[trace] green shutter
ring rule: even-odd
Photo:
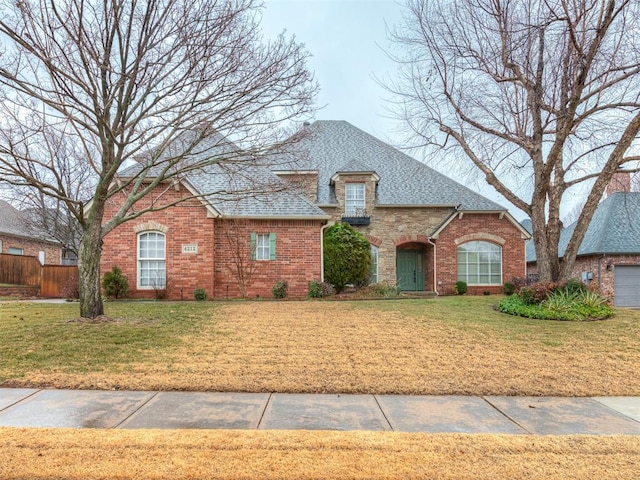
[[[255,232],[251,232],[250,237],[250,244],[251,260],[256,260],[256,259],[257,237]]]
[[[270,233],[269,237],[270,241],[270,260],[275,260],[276,258],[276,234],[274,233]]]

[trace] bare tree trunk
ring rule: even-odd
[[[101,227],[100,223],[92,223],[85,231],[80,245],[78,261],[80,293],[80,316],[87,318],[94,318],[105,313],[101,295],[100,280],[100,264],[102,245]]]

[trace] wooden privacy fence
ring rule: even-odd
[[[35,286],[40,288],[40,297],[71,297],[77,289],[78,275],[78,266],[46,265],[42,266],[37,257],[5,254],[0,254],[0,284]]]

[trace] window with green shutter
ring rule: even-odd
[[[252,232],[251,235],[251,256],[252,260],[276,260],[276,233],[263,234]]]

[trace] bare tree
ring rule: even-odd
[[[604,190],[616,171],[638,171],[638,135],[640,124],[640,2],[632,0],[408,0],[404,24],[391,34],[403,52],[396,57],[401,71],[399,79],[387,86],[399,96],[399,111],[424,146],[436,147],[450,161],[470,160],[487,182],[515,206],[532,218],[539,274],[542,280],[562,281],[570,277],[578,249]],[[560,209],[564,195],[587,182],[592,184],[563,258],[558,258],[561,228]]]
[[[282,35],[270,42],[262,38],[259,28],[260,7],[252,0],[25,0],[17,2],[0,0],[0,179],[13,185],[26,186],[53,200],[64,203],[83,230],[79,251],[80,291],[80,314],[88,318],[103,314],[99,275],[102,238],[117,226],[150,211],[170,207],[158,197],[140,207],[137,203],[159,185],[180,181],[186,174],[216,165],[235,175],[266,152],[277,152],[291,134],[293,122],[310,115],[317,87],[306,67],[307,54],[302,46]],[[124,199],[121,208],[110,218],[104,218],[105,205],[115,194]],[[91,188],[89,204],[77,188],[78,182]],[[120,176],[121,169],[134,164],[139,166]]]
[[[229,257],[226,267],[230,274],[234,276],[242,298],[246,298],[257,266],[256,256],[257,242],[250,242],[250,228],[247,219],[228,219],[224,228],[224,236]]]

